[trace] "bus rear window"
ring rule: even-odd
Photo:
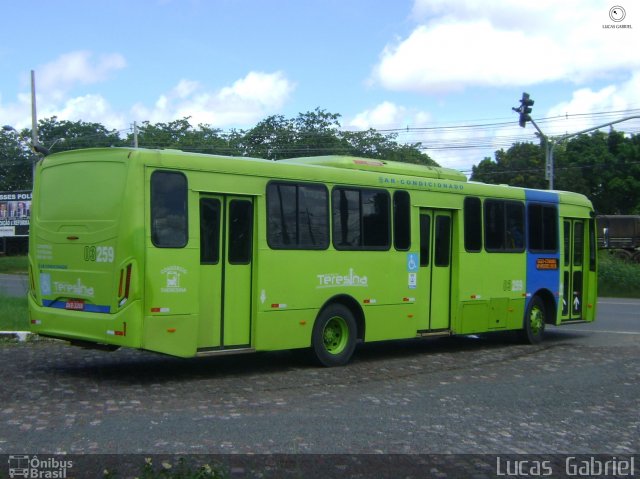
[[[117,220],[120,216],[127,171],[125,164],[114,162],[73,162],[45,168],[42,173],[39,190],[39,219],[46,221],[56,221],[91,222],[96,221]]]
[[[151,177],[151,219],[152,241],[155,246],[169,248],[181,248],[186,246],[188,239],[187,216],[187,181],[185,176],[181,173],[162,171],[155,171]]]

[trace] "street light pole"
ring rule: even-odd
[[[556,145],[570,138],[586,133],[619,123],[633,119],[639,119],[640,115],[634,115],[593,127],[589,128],[573,133],[552,137],[545,137],[547,146],[545,152],[547,178],[549,181],[549,189],[554,190],[554,150]]]
[[[35,74],[34,70],[31,70],[31,93],[32,115],[32,144],[34,148],[39,145],[38,134],[37,114],[36,109],[36,103],[35,80]]]

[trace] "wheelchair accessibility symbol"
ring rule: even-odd
[[[418,255],[414,253],[408,253],[407,256],[407,271],[410,272],[417,272],[419,267],[419,262]]]

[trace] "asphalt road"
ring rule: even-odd
[[[349,367],[327,369],[310,366],[303,355],[296,352],[263,353],[247,356],[183,360],[127,349],[111,353],[84,350],[56,342],[3,343],[0,352],[0,454],[53,453],[348,453],[631,454],[640,452],[640,300],[600,300],[598,322],[550,329],[542,346],[518,345],[510,335],[405,341],[361,346]]]

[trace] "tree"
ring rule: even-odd
[[[502,149],[495,152],[495,161],[487,157],[476,166],[472,168],[471,180],[497,184],[506,184],[523,187],[544,189],[547,185],[544,176],[544,154],[540,146],[529,143],[516,143],[506,151]]]
[[[38,121],[38,131],[39,143],[46,148],[50,148],[51,153],[62,150],[69,150],[85,148],[120,146],[126,145],[126,141],[121,138],[117,130],[109,130],[99,123],[93,123],[78,121],[58,120],[56,116]]]
[[[574,191],[586,195],[592,202],[597,212],[603,214],[640,214],[640,135],[625,136],[623,133],[612,130],[608,133],[597,131],[590,134],[579,135],[564,143],[556,145],[554,154],[555,164],[555,187],[560,190]],[[473,168],[472,180],[490,183],[502,183],[518,186],[546,189],[548,183],[544,178],[544,152],[540,146],[529,143],[517,143],[508,149],[496,151],[494,160],[486,158]]]
[[[640,214],[640,139],[637,134],[627,138],[623,133],[612,130],[608,134],[598,131],[573,138],[559,151],[556,182],[559,189],[566,189],[584,194],[590,198],[597,212],[603,214]]]
[[[138,146],[145,148],[172,149],[212,154],[235,155],[240,153],[224,136],[220,130],[200,123],[196,128],[192,127],[189,121],[190,116],[184,118],[167,123],[160,123],[152,124],[147,121],[143,122],[139,129],[138,138]],[[133,144],[133,134],[128,135],[128,144]]]
[[[292,120],[287,120],[283,115],[272,115],[263,120],[251,129],[243,133],[240,143],[244,156],[249,156],[274,160],[298,156],[296,149],[297,144],[296,139],[296,132]]]
[[[359,156],[428,165],[439,166],[430,157],[421,151],[421,144],[401,145],[397,143],[395,134],[382,134],[372,129],[364,131],[342,131],[339,120],[340,115],[317,108],[315,110],[299,114],[296,118],[288,119],[281,115],[271,116],[260,122],[253,128],[244,133],[244,137],[241,141],[245,155],[276,160],[295,157],[334,155],[342,155]]]
[[[22,190],[31,189],[32,181],[32,160],[33,156],[29,148],[30,144],[24,141],[30,134],[28,130],[18,133],[11,131],[2,130],[0,133],[0,190]]]

